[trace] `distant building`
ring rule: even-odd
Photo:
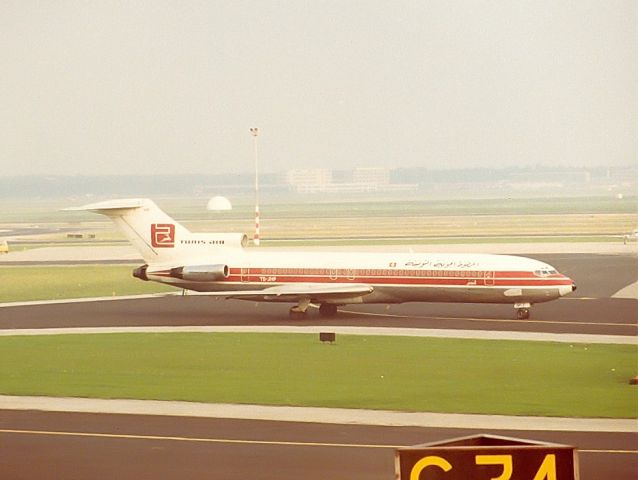
[[[381,167],[358,167],[353,172],[353,183],[358,184],[366,184],[375,185],[379,187],[387,185],[390,183],[390,169]]]
[[[352,181],[333,182],[333,172],[325,169],[295,170],[288,171],[286,175],[286,181],[290,188],[299,193],[359,193],[382,192],[406,192],[418,190],[418,184],[390,184],[390,169],[378,167],[359,167],[352,171],[352,175],[347,175]]]
[[[326,187],[332,184],[332,171],[327,169],[297,169],[293,170],[289,170],[286,174],[286,182],[292,189],[299,193],[313,193],[326,191]]]

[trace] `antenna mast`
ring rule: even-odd
[[[253,137],[254,152],[255,164],[255,232],[253,242],[255,246],[259,246],[260,244],[259,209],[259,188],[258,165],[258,158],[257,137],[259,133],[259,129],[255,127],[250,128],[250,132]]]

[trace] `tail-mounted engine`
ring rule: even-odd
[[[170,269],[170,276],[176,278],[189,281],[216,281],[223,280],[229,277],[230,273],[229,267],[224,264],[218,264],[216,265],[201,265],[177,267]],[[148,265],[146,264],[133,270],[133,277],[140,279],[144,281],[148,281]]]
[[[226,240],[226,246],[239,247],[244,248],[248,246],[248,236],[243,233],[232,233],[228,234],[223,234],[219,236]]]
[[[136,278],[140,279],[144,281],[148,281],[147,273],[148,265],[144,265],[134,269],[132,275]]]
[[[208,265],[186,266],[173,268],[170,270],[171,276],[180,279],[190,281],[217,281],[229,278],[230,272],[228,265],[222,264],[216,265]]]

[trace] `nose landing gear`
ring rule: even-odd
[[[530,303],[518,303],[513,306],[516,310],[516,318],[519,320],[524,320],[529,319],[530,315],[530,311],[531,305]]]
[[[516,313],[517,319],[522,320],[529,319],[530,315],[529,309],[525,308],[520,308],[519,310],[518,308]]]

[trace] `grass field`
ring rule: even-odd
[[[86,266],[45,266],[41,267],[21,266],[0,268],[0,281],[2,285],[0,292],[0,303],[36,300],[50,300],[72,298],[81,298],[168,292],[176,289],[153,282],[144,282],[131,276],[133,266],[88,265]]]
[[[638,209],[638,197],[628,195],[620,200],[610,195],[606,196],[583,197],[482,198],[478,199],[459,198],[455,199],[413,199],[409,200],[389,199],[354,201],[343,201],[338,195],[331,200],[308,197],[296,197],[280,202],[274,200],[262,202],[263,208],[277,218],[295,218],[300,216],[323,217],[328,213],[335,218],[370,217],[394,217],[398,215],[417,216],[433,216],[530,215],[598,214],[635,213]],[[203,206],[207,199],[167,199],[156,202],[171,211],[173,215],[184,220],[202,219]],[[221,215],[239,218],[250,218],[254,208],[252,196],[236,204],[231,212],[226,212]]]
[[[637,373],[637,348],[629,346],[577,345],[525,342],[379,337],[340,336],[336,345],[320,345],[315,335],[254,334],[108,334],[19,337],[0,337],[0,390],[2,394],[127,398],[383,409],[443,412],[627,418],[638,417],[638,390],[626,382]],[[636,196],[619,201],[611,198],[590,199],[472,200],[424,202],[294,203],[263,205],[262,230],[266,245],[333,245],[414,243],[414,240],[382,240],[387,235],[423,236],[422,243],[481,242],[477,237],[453,240],[426,237],[434,235],[489,235],[488,242],[519,241],[529,235],[573,235],[568,242],[629,232],[636,224]],[[169,287],[131,277],[132,266],[93,266],[1,267],[0,302],[125,295],[175,291]],[[47,201],[36,204],[0,207],[4,222],[59,222],[59,226],[77,225],[80,231],[97,233],[99,241],[118,241],[124,238],[100,216],[55,211]],[[252,204],[240,205],[228,214],[217,215],[204,211],[204,204],[186,200],[157,201],[161,207],[196,231],[252,231]],[[68,241],[64,232],[45,237],[53,241]],[[290,242],[268,243],[273,238],[301,238]],[[330,236],[333,240],[314,242],[320,236]],[[349,238],[359,235],[375,238],[360,240]],[[533,240],[549,241],[550,236]]]
[[[629,196],[619,199],[609,196],[594,197],[420,200],[319,201],[313,202],[304,196],[286,201],[273,199],[260,206],[263,239],[334,237],[385,237],[398,234],[421,237],[433,236],[484,235],[500,236],[517,235],[623,235],[637,226],[638,196]],[[0,217],[4,225],[31,223],[55,227],[76,228],[80,232],[97,234],[97,240],[105,241],[121,239],[111,224],[102,217],[86,212],[64,212],[59,209],[69,205],[70,200],[55,201],[7,202],[0,206]],[[156,198],[157,204],[173,217],[195,231],[209,231],[252,232],[254,220],[252,198],[237,202],[233,211],[213,213],[205,210],[206,198]],[[66,239],[66,233],[43,235],[43,240],[62,241]]]
[[[475,242],[485,238],[493,242],[503,238],[509,241],[545,241],[552,237],[556,241],[613,241],[622,242],[622,236],[638,226],[638,215],[634,214],[515,215],[452,216],[448,215],[411,215],[399,210],[393,216],[355,215],[348,217],[333,216],[333,212],[325,212],[320,216],[312,216],[300,209],[297,217],[280,217],[274,212],[265,212],[261,219],[262,239],[267,240],[288,240],[337,245],[344,241],[363,241],[369,243],[387,243],[402,244],[407,236],[409,242],[423,242],[452,241]],[[198,220],[187,220],[182,223],[193,232],[238,232],[251,234],[254,228],[254,218],[248,214],[240,219],[222,215],[212,218],[203,211]],[[93,215],[94,223],[86,222],[72,226],[80,233],[96,235],[96,239],[80,243],[85,246],[124,241],[125,237],[109,221],[103,221],[101,216]],[[79,242],[67,238],[66,233],[51,233],[44,235],[22,238],[22,242],[36,240],[58,245],[73,245]],[[57,224],[48,227],[62,227]]]
[[[327,213],[336,218],[363,216],[379,217],[400,215],[417,216],[446,215],[472,216],[481,215],[544,215],[567,214],[635,214],[638,209],[638,197],[630,194],[619,200],[612,195],[593,196],[510,198],[492,198],[408,199],[404,200],[391,198],[356,200],[343,200],[341,195],[330,198],[306,196],[287,196],[262,199],[262,209],[275,218],[322,217]],[[36,223],[92,221],[95,217],[89,213],[65,212],[61,209],[92,201],[74,200],[61,198],[53,200],[4,200],[0,206],[0,216],[3,222]],[[173,197],[163,198],[156,196],[152,198],[172,216],[184,221],[218,217],[241,219],[251,219],[254,211],[253,195],[232,199],[234,206],[233,211],[216,214],[205,211],[206,197]]]
[[[159,334],[129,334],[22,336],[0,337],[0,394],[175,400],[209,402],[383,409],[392,410],[527,415],[624,418],[638,416],[638,391],[627,382],[636,370],[636,346],[574,345],[553,343],[386,337],[339,336],[336,345],[320,344],[315,334],[239,334],[163,333]]]

